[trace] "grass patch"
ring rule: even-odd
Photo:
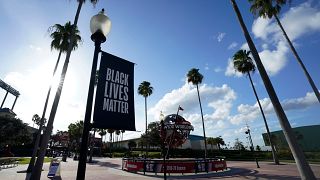
[[[17,161],[19,161],[19,164],[29,164],[31,157],[25,157],[23,158],[17,158]],[[51,161],[52,158],[45,157],[44,162],[44,163],[48,162],[52,162]]]

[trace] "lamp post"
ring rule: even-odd
[[[166,163],[166,159],[165,142],[164,140],[162,144],[162,148],[163,164],[164,180],[168,179],[166,177],[166,168],[167,170]],[[164,129],[164,115],[161,110],[160,114],[160,118],[159,116],[161,128],[162,132]]]
[[[247,125],[247,131],[245,131],[245,135],[246,134],[250,135],[247,137],[249,137],[249,141],[251,145],[250,150],[251,148],[251,150],[254,154],[255,159],[257,167],[258,168],[260,168],[260,166],[259,166],[257,158],[254,152],[254,147],[253,142],[251,136],[249,127]]]
[[[95,43],[95,47],[92,66],[91,75],[87,100],[86,111],[84,121],[84,126],[82,136],[82,141],[80,150],[80,154],[77,173],[77,180],[83,180],[85,179],[85,175],[87,155],[88,140],[89,132],[91,128],[91,125],[90,120],[91,122],[92,109],[94,89],[96,73],[98,57],[98,55],[101,51],[101,43],[105,42],[107,34],[110,32],[111,24],[111,22],[109,18],[105,15],[104,14],[104,9],[101,9],[103,10],[96,15],[91,18],[90,23],[90,29],[92,33],[91,38],[94,43]]]

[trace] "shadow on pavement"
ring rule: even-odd
[[[206,173],[190,174],[192,173],[184,174],[171,174],[167,173],[167,177],[170,177],[170,179],[188,179],[207,178],[214,177],[217,179],[222,178],[224,179],[228,177],[235,177],[234,175],[249,173],[247,174],[253,174],[258,173],[255,171],[242,168],[228,168],[228,170],[226,171],[222,171]],[[129,173],[140,174],[138,175],[152,177],[157,178],[163,178],[163,173],[157,173],[157,175],[153,173],[145,173],[147,174],[143,175],[143,172],[136,173],[132,172],[127,172]]]
[[[263,174],[259,174],[259,170],[252,170],[244,168],[229,168],[229,170],[227,171],[221,171],[209,173],[189,174],[167,174],[167,177],[170,177],[170,179],[189,179],[206,178],[210,178],[214,177],[214,179],[221,179],[236,178],[243,179],[243,178],[247,179],[251,179],[250,176],[253,179],[280,179],[297,180],[302,178],[296,176],[280,175]],[[158,173],[157,175],[149,173],[147,173],[143,176],[143,172],[138,172],[140,173],[135,173],[133,174],[138,174],[142,176],[154,177],[155,178],[163,178],[163,173]],[[127,172],[130,173],[132,172]]]
[[[61,176],[56,176],[49,179],[53,180],[62,180]]]
[[[88,163],[88,164],[93,165],[98,165],[111,168],[117,169],[121,169],[121,166],[118,164],[116,164],[108,162],[104,162],[97,160],[93,160],[92,163]]]

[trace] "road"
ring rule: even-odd
[[[280,165],[275,165],[270,162],[259,162],[260,168],[256,168],[255,162],[241,161],[228,161],[227,164],[230,170],[223,172],[205,174],[185,174],[183,175],[179,174],[171,175],[167,177],[168,180],[179,179],[183,180],[192,179],[241,179],[287,179],[289,180],[300,179],[295,163],[283,163]],[[87,163],[86,176],[86,180],[124,180],[128,179],[133,180],[140,180],[163,179],[162,174],[155,175],[154,173],[147,173],[146,175],[126,172],[121,170],[121,159],[117,158],[96,158],[94,164]],[[27,174],[23,173],[17,173],[17,171],[27,170],[27,165],[18,165],[20,166],[0,170],[0,180],[25,180]],[[61,177],[55,179],[71,180],[75,180],[76,177],[78,161],[74,161],[69,158],[67,162],[61,162]],[[317,178],[320,179],[320,164],[310,164]],[[41,179],[46,180],[50,163],[45,163],[43,169]]]

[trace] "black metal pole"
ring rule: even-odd
[[[0,108],[2,108],[5,101],[9,92],[10,91],[7,91],[1,105]]]
[[[166,159],[167,157],[168,159],[170,146],[172,142],[172,137],[174,137],[175,129],[175,125],[174,123],[174,128],[172,134],[171,134],[168,146],[167,152],[165,156]],[[177,122],[178,115],[180,108],[180,104],[177,111],[175,122],[176,120]]]
[[[165,146],[165,142],[164,140],[162,144],[162,148],[163,162],[163,166],[164,180],[168,179],[166,177],[166,168],[167,170],[166,165],[166,155],[165,151],[166,153]],[[164,128],[164,122],[162,119],[160,123],[161,123],[161,129],[163,132]]]
[[[86,111],[85,115],[83,132],[82,137],[82,141],[80,150],[80,154],[77,173],[77,180],[84,180],[85,178],[86,165],[87,155],[88,140],[89,132],[91,128],[91,125],[90,120],[91,122],[92,108],[93,100],[94,88],[96,73],[98,57],[99,52],[101,52],[101,43],[106,41],[106,39],[104,35],[99,31],[95,32],[97,33],[92,34],[91,38],[95,43],[95,48],[92,66],[91,75],[87,100]]]
[[[13,112],[13,109],[16,103],[17,99],[19,96],[16,96],[13,104],[11,109]]]
[[[253,142],[251,136],[250,129],[247,130],[247,131],[249,135],[249,138],[251,146],[251,150],[254,155],[255,160],[256,162],[257,168],[260,168],[256,155],[254,151],[254,147]]]

